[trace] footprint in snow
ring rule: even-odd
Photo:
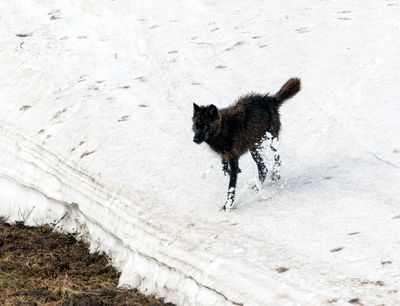
[[[289,268],[282,266],[275,269],[278,273],[283,273],[288,271],[289,269]]]
[[[338,252],[344,249],[344,247],[339,247],[335,248],[331,250],[329,251],[333,253],[335,252]]]
[[[213,29],[209,32],[214,32],[220,29],[218,28],[220,27],[217,27]]]
[[[350,10],[341,10],[343,11],[338,11],[337,14],[347,14],[353,12]]]
[[[67,111],[67,110],[65,107],[64,109],[56,112],[53,116],[51,120],[52,121],[58,119],[61,115]]]
[[[81,159],[94,153],[96,151],[94,150],[92,151],[87,152],[89,151],[87,151],[82,154],[81,155],[80,157]]]
[[[346,15],[352,12],[349,10],[341,10],[343,11],[339,11],[336,13],[340,15],[341,16],[337,17],[337,19],[342,20],[351,20],[351,18],[347,16]]]
[[[18,110],[23,111],[25,111],[29,109],[30,108],[32,107],[29,105],[24,105]]]
[[[19,37],[23,38],[32,36],[33,32],[29,33],[19,33],[15,35],[18,37]]]
[[[305,27],[300,27],[294,30],[297,31],[295,32],[302,34],[310,32],[310,30],[309,30]]]
[[[81,140],[79,144],[75,147],[73,147],[70,151],[70,152],[74,152],[77,148],[83,145],[86,141],[82,140]]]
[[[146,82],[148,80],[143,76],[141,76],[134,79],[135,80],[142,82]]]
[[[383,281],[379,280],[375,281],[367,280],[362,280],[361,282],[360,280],[360,285],[367,285],[382,286],[380,287],[385,286],[385,283]]]
[[[352,298],[354,299],[350,299],[348,302],[348,303],[353,304],[360,305],[360,306],[365,304],[362,304],[360,299],[358,298]]]
[[[50,17],[51,15],[50,20],[54,20],[61,19],[60,12],[61,14],[61,10],[60,9],[57,9],[50,11],[48,14]]]
[[[237,42],[233,45],[230,47],[225,49],[225,51],[230,51],[237,47],[238,47],[244,44],[244,43],[243,41],[239,41]]]
[[[392,264],[392,261],[388,260],[384,261],[381,261],[381,265],[383,265],[383,266]]]
[[[122,116],[119,120],[118,118],[118,122],[128,121],[126,120],[128,120],[130,116],[129,115],[126,115]]]

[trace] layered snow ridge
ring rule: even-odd
[[[51,223],[66,231],[79,231],[95,250],[105,251],[122,272],[120,284],[136,287],[146,293],[154,293],[178,305],[346,305],[350,302],[362,305],[400,305],[400,119],[400,82],[399,39],[400,1],[334,1],[154,1],[84,1],[26,0],[28,1],[0,1],[0,214],[32,224]],[[274,93],[289,77],[302,77],[303,90],[281,108],[283,129],[280,139],[280,152],[283,164],[280,182],[267,181],[258,193],[248,187],[256,182],[257,168],[248,155],[240,160],[236,208],[227,213],[220,210],[226,195],[228,180],[223,174],[219,159],[207,146],[193,144],[191,128],[192,103],[227,106],[240,95],[250,91]]]

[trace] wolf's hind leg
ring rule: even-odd
[[[271,179],[274,181],[279,180],[280,178],[280,171],[281,161],[280,156],[278,152],[279,142],[277,137],[273,137],[270,144],[270,148],[273,153],[274,163],[271,175]]]
[[[259,180],[261,184],[264,182],[268,172],[268,170],[265,164],[264,157],[265,146],[269,143],[272,138],[272,137],[271,133],[267,132],[266,133],[258,143],[256,143],[256,146],[254,150],[250,150],[251,155],[257,166],[258,170],[258,174]]]
[[[267,166],[266,168],[264,161],[260,152],[262,149],[262,147],[258,146],[257,146],[255,150],[251,150],[250,152],[252,157],[256,164],[258,169],[258,174],[259,180],[261,184],[264,182],[268,172]]]

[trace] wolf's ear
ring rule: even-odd
[[[214,119],[218,118],[219,114],[217,107],[214,105],[212,104],[208,106],[207,111],[211,118],[216,118]]]
[[[193,103],[193,113],[194,115],[199,111],[200,107],[195,103]]]

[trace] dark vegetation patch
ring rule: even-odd
[[[151,296],[145,296],[134,290],[121,289],[117,288],[118,281],[120,274],[110,265],[109,260],[106,256],[98,253],[89,254],[88,245],[76,239],[76,235],[55,233],[51,226],[30,227],[21,222],[10,225],[5,219],[0,217],[0,305],[10,306],[21,305],[66,306],[107,306],[111,305],[152,306],[174,306],[169,303],[165,304],[161,300]]]

